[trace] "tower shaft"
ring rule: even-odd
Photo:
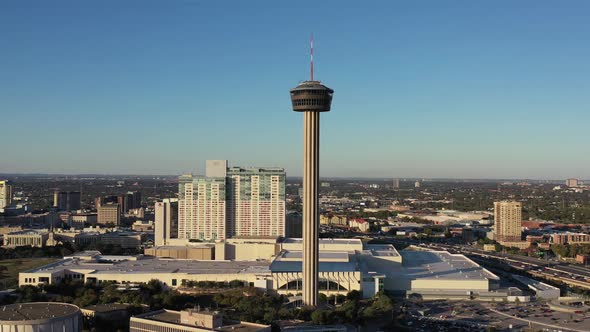
[[[306,306],[317,306],[318,302],[319,246],[318,247],[319,227],[319,207],[318,196],[319,166],[320,112],[304,112],[304,144],[303,201],[303,259],[302,263],[303,281],[303,301]]]

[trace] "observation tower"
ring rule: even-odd
[[[319,207],[318,192],[320,152],[319,148],[320,130],[320,113],[330,111],[332,99],[334,91],[314,79],[313,54],[313,36],[311,37],[311,45],[310,80],[302,82],[296,87],[290,90],[291,99],[294,111],[303,113],[304,121],[303,140],[304,144],[303,191],[303,258],[302,263],[303,285],[303,304],[309,306],[317,306],[318,300],[319,249],[318,245],[319,231]]]

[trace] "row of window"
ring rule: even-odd
[[[297,100],[292,100],[293,106],[301,106],[305,105],[308,106],[322,106],[329,105],[329,99],[301,99]]]
[[[318,95],[324,95],[328,94],[328,90],[323,90],[297,90],[292,92],[293,95],[307,94]]]

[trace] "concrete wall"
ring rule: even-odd
[[[266,260],[270,261],[279,251],[280,246],[275,243],[267,243],[263,242],[257,243],[233,243],[228,241],[225,245],[225,259],[228,260],[245,261],[262,260]]]
[[[152,247],[144,250],[145,255],[160,257],[168,257],[178,259],[210,260],[215,260],[215,247]]]
[[[467,279],[463,280],[459,279],[446,280],[442,279],[420,279],[416,280],[413,280],[411,284],[412,290],[427,289],[455,290],[462,290],[487,291],[489,283],[487,280],[471,280]]]

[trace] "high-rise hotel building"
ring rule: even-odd
[[[283,168],[250,168],[230,167],[227,172],[228,194],[228,216],[227,220],[228,232],[231,236],[244,237],[274,237],[285,236],[285,184],[286,176]]]
[[[501,243],[504,242],[516,242],[521,241],[521,236],[522,230],[521,226],[522,222],[522,205],[520,202],[512,201],[501,201],[499,202],[494,202],[494,213],[495,225],[494,223],[495,240]]]
[[[227,161],[223,160],[207,161],[206,176],[183,175],[179,177],[179,197],[178,234],[179,238],[206,240],[221,240],[231,237],[276,237],[285,235],[285,184],[286,176],[283,168],[255,168],[227,167]]]
[[[179,217],[178,234],[179,238],[205,240],[222,240],[226,238],[226,220],[225,216],[226,210],[226,182],[225,177],[209,177],[186,175],[179,176]]]

